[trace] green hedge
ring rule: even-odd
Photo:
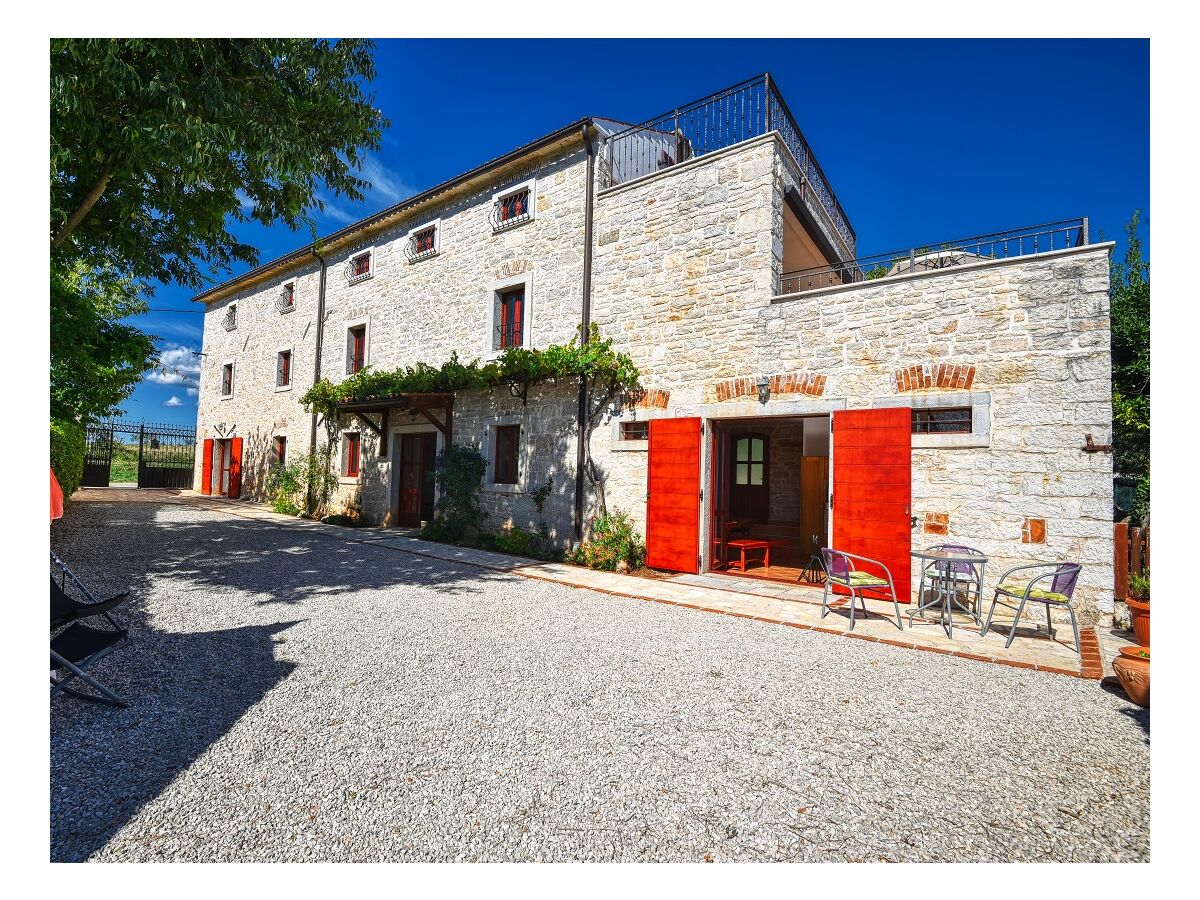
[[[85,431],[82,425],[73,421],[61,419],[51,419],[50,428],[50,464],[64,493],[64,498],[69,498],[79,486],[83,473],[85,449]]]

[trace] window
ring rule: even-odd
[[[295,309],[295,282],[288,282],[283,285],[277,303],[277,310],[282,314],[290,312]]]
[[[525,285],[520,285],[497,292],[497,315],[496,336],[492,349],[503,349],[509,347],[518,347],[523,345],[523,322],[525,295]]]
[[[365,366],[366,352],[366,324],[361,324],[347,328],[346,364],[346,375],[352,375],[362,370]]]
[[[226,311],[226,313],[222,323],[225,330],[230,331],[236,330],[237,326],[237,304],[230,304]]]
[[[233,395],[234,383],[234,363],[230,362],[223,365],[222,370],[222,374],[221,393],[222,397],[230,397]]]
[[[493,197],[492,221],[494,230],[499,230],[528,221],[533,217],[533,201],[535,194],[535,181],[531,180],[497,193]]]
[[[518,470],[520,425],[502,425],[495,428],[495,449],[493,469],[493,483],[498,484],[516,485],[518,480]]]
[[[765,455],[764,450],[764,439],[760,437],[742,437],[737,440],[735,446],[735,484],[759,486],[764,484]]]
[[[621,423],[620,439],[623,441],[641,441],[648,440],[649,425],[648,421],[626,421]]]
[[[405,253],[410,262],[416,262],[422,259],[436,255],[440,249],[440,220],[434,222],[413,230],[409,234]]]
[[[360,468],[361,444],[361,437],[359,433],[353,432],[344,433],[342,461],[342,476],[348,478],[355,478],[359,476]]]
[[[272,468],[285,465],[286,463],[286,454],[287,440],[286,436],[278,435],[273,438],[270,464]]]
[[[281,389],[290,387],[291,381],[291,374],[292,350],[284,350],[277,353],[276,377],[276,388]]]
[[[373,277],[373,248],[357,253],[349,258],[346,268],[346,275],[348,282],[352,284]]]
[[[912,434],[970,434],[972,430],[972,407],[915,408],[912,411]]]

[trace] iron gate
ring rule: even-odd
[[[84,471],[82,486],[106,487],[113,483],[135,483],[138,488],[188,488],[192,486],[195,455],[195,428],[148,423],[130,423],[115,420],[93,424],[87,428]]]

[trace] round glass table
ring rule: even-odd
[[[921,582],[921,594],[918,598],[918,605],[908,613],[910,629],[915,616],[931,620],[931,616],[923,615],[925,611],[935,607],[939,608],[938,620],[945,630],[948,637],[952,637],[954,608],[958,609],[970,615],[976,624],[980,624],[979,605],[982,601],[983,575],[987,557],[978,551],[929,549],[911,552],[911,556],[920,562],[924,570],[932,569],[929,593],[925,593],[925,574],[923,570]],[[965,588],[968,598],[972,586],[975,590],[975,609],[959,601],[959,595]]]

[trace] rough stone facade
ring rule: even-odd
[[[592,321],[639,365],[647,394],[618,411],[592,435],[592,453],[604,473],[609,507],[625,509],[645,528],[646,442],[620,440],[619,421],[667,416],[738,417],[825,415],[840,409],[886,406],[970,405],[974,422],[970,435],[913,435],[913,547],[942,542],[970,543],[989,555],[988,584],[1002,569],[1025,562],[1071,560],[1085,564],[1078,596],[1085,621],[1112,611],[1111,456],[1082,451],[1086,432],[1108,444],[1111,427],[1107,244],[933,271],[782,297],[772,296],[780,268],[784,194],[798,183],[795,164],[781,142],[770,134],[598,193],[595,203]],[[322,375],[336,381],[345,376],[344,335],[349,323],[368,322],[368,363],[377,368],[486,355],[493,284],[528,275],[533,344],[568,341],[580,320],[586,168],[581,149],[515,175],[505,183],[536,177],[536,216],[531,222],[494,235],[488,216],[494,187],[414,219],[375,239],[375,277],[350,285],[341,272],[351,249],[330,258]],[[277,286],[239,296],[239,331],[223,332],[219,318],[228,301],[213,303],[206,318],[200,413],[201,438],[217,423],[234,423],[251,445],[285,419],[293,453],[307,448],[308,419],[295,404],[311,376],[317,268],[312,263],[301,270],[296,313],[270,313]],[[571,534],[575,467],[575,388],[564,384],[531,391],[526,407],[502,390],[461,394],[455,404],[455,441],[484,446],[493,424],[522,423],[522,483],[514,489],[484,491],[493,522],[537,523],[529,492],[554,476],[546,523],[564,540]],[[375,435],[363,427],[363,475],[340,492],[338,503],[357,503],[371,521],[388,521],[396,491],[391,464],[378,458]],[[436,217],[442,222],[441,253],[410,263],[403,252],[408,230]],[[294,339],[297,390],[283,397],[272,389],[274,346]],[[245,367],[232,400],[218,400],[220,364],[229,355]],[[773,393],[765,406],[748,387],[766,374]],[[394,429],[430,428],[423,420],[392,420]],[[266,464],[257,457],[246,464],[247,484]],[[709,543],[707,516],[702,516],[701,553]],[[711,464],[705,442],[704,485]]]

